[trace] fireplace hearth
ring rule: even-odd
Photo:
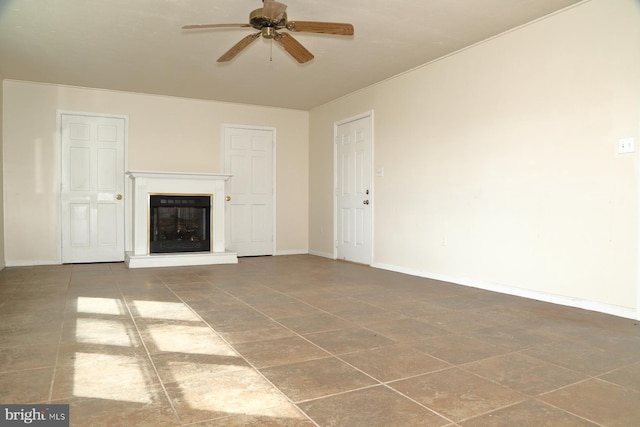
[[[150,195],[150,253],[208,252],[210,248],[210,205],[211,195],[204,196],[190,195]]]

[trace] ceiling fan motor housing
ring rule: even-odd
[[[284,13],[282,19],[275,21],[265,16],[264,16],[262,8],[254,10],[250,13],[250,17],[249,22],[252,27],[256,29],[261,30],[266,27],[278,29],[286,27],[287,21],[286,13]]]

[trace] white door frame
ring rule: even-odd
[[[220,170],[224,173],[228,173],[225,170],[225,130],[231,128],[254,130],[268,131],[272,132],[272,172],[273,176],[272,201],[273,212],[272,213],[272,227],[273,232],[272,251],[272,255],[277,255],[276,249],[277,233],[276,222],[277,224],[277,218],[276,214],[277,210],[276,201],[277,178],[276,163],[277,153],[276,149],[277,145],[277,131],[275,127],[245,125],[241,125],[226,123],[221,124],[220,149]],[[228,223],[229,219],[225,217],[225,222]],[[226,213],[226,205],[224,208]]]
[[[638,251],[636,262],[636,290],[635,313],[635,319],[640,321],[640,251]],[[636,179],[637,193],[636,195],[637,199],[636,203],[640,212],[640,170],[636,174]],[[637,221],[636,246],[640,246],[640,215],[637,215]]]
[[[375,206],[375,192],[373,175],[374,155],[374,111],[371,110],[364,113],[334,122],[334,130],[333,134],[334,138],[333,144],[334,152],[334,158],[333,167],[334,175],[333,190],[334,194],[333,203],[333,259],[338,259],[338,249],[336,244],[338,236],[338,220],[337,185],[338,181],[337,166],[338,161],[337,154],[337,146],[335,140],[339,126],[346,123],[369,117],[371,118],[371,175],[370,179],[371,185],[371,192],[369,199],[371,202],[371,229],[369,231],[371,239],[371,266],[374,262],[373,256],[374,252],[374,211],[373,206]]]
[[[72,111],[73,110],[57,110],[56,112],[56,155],[57,159],[55,172],[56,186],[56,200],[58,216],[57,250],[56,259],[57,264],[62,264],[62,234],[63,230],[62,221],[62,203],[61,196],[62,170],[61,166],[62,158],[62,148],[61,127],[63,115],[70,115],[124,119],[124,171],[128,171],[128,132],[129,116],[100,113]],[[124,236],[125,252],[131,250],[131,231],[130,226],[131,220],[130,185],[125,176],[124,195],[125,206],[124,221]]]

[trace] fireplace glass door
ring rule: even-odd
[[[173,195],[151,195],[150,200],[150,253],[202,252],[210,250],[210,209],[211,196]]]

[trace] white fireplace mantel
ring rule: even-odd
[[[175,172],[134,171],[128,171],[126,175],[130,178],[131,186],[131,222],[130,227],[132,238],[132,250],[126,252],[125,261],[129,268],[199,265],[237,263],[237,254],[225,251],[225,183],[232,175],[218,174]],[[149,249],[149,198],[151,194],[211,195],[211,235],[212,249],[208,252],[150,254]]]

